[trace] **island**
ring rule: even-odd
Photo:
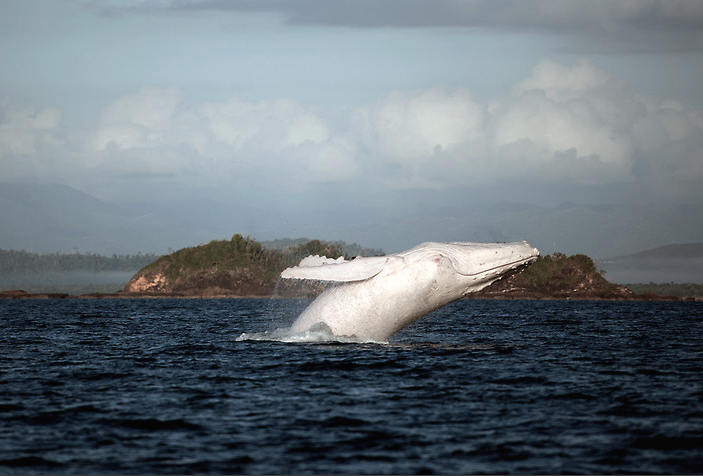
[[[229,240],[214,240],[206,244],[182,249],[158,258],[134,274],[122,290],[114,293],[96,293],[77,296],[61,293],[45,293],[33,294],[18,290],[0,292],[0,299],[112,298],[116,299],[143,298],[256,298],[317,297],[325,288],[325,284],[318,282],[294,282],[279,279],[281,271],[296,264],[305,256],[316,255],[337,258],[341,256],[350,259],[355,256],[346,256],[342,244],[313,240],[280,249],[268,248],[252,238],[236,234]],[[470,295],[466,299],[568,299],[591,300],[684,300],[680,297],[656,295],[649,293],[636,294],[627,287],[609,282],[588,256],[580,254],[569,256],[562,253],[553,253],[539,258],[518,273],[499,280],[481,291]]]

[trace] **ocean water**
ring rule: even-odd
[[[703,303],[549,301],[459,301],[441,309],[402,331],[387,343],[334,342],[317,335],[294,339],[280,337],[308,300],[226,299],[222,300],[86,300],[0,301],[0,474],[81,474],[298,473],[316,474],[511,473],[703,473]]]

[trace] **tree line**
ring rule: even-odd
[[[697,283],[651,283],[630,283],[623,285],[638,294],[649,293],[659,295],[678,296],[676,297],[686,298],[693,297],[699,299],[703,299],[703,284]]]
[[[333,259],[344,255],[348,260],[358,255],[383,254],[382,250],[364,249],[355,244],[350,245],[343,242],[327,242],[319,240],[280,240],[278,249],[267,246],[249,237],[236,234],[229,240],[214,240],[205,245],[182,249],[165,256],[157,255],[153,253],[131,255],[125,254],[108,256],[92,253],[72,253],[68,254],[54,253],[43,254],[30,252],[23,250],[8,250],[0,249],[0,276],[8,277],[22,275],[53,274],[76,272],[98,273],[103,272],[135,272],[161,259],[177,262],[180,267],[198,267],[212,263],[228,263],[232,266],[240,266],[253,263],[263,264],[273,275],[287,267],[296,265],[301,259],[309,255],[323,255]]]
[[[158,255],[152,253],[132,255],[117,255],[107,256],[91,253],[83,253],[61,254],[57,253],[45,254],[34,253],[23,250],[6,250],[0,249],[0,274],[28,274],[72,272],[76,271],[91,272],[137,271],[157,259]]]
[[[380,256],[385,255],[382,249],[363,247],[356,243],[349,243],[342,241],[334,241],[326,242],[314,239],[304,238],[296,238],[294,239],[286,238],[271,240],[261,241],[262,246],[271,250],[277,250],[291,252],[295,252],[299,251],[303,254],[305,248],[309,249],[314,248],[322,243],[326,246],[335,248],[330,250],[338,256],[342,255],[349,259],[359,256],[365,257],[372,256]],[[319,254],[321,253],[313,252],[307,254]],[[325,256],[331,257],[329,254]]]

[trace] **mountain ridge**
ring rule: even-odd
[[[0,248],[45,253],[80,251],[110,255],[114,254],[161,253],[169,248],[174,249],[205,240],[210,234],[184,229],[172,221],[150,213],[137,214],[128,212],[120,205],[104,201],[66,185],[56,184],[22,184],[0,183],[0,223],[4,224],[0,231]]]
[[[684,259],[703,258],[703,242],[691,242],[689,243],[675,243],[637,252],[627,255],[613,257],[606,260],[611,261],[618,261],[629,260],[637,258],[657,258],[680,259]]]
[[[618,256],[597,261],[598,265],[606,271],[610,280],[620,283],[703,283],[703,242],[694,242],[665,245],[631,254]]]
[[[611,204],[589,205],[567,202],[551,207],[521,203],[498,202],[479,209],[475,204],[454,203],[437,209],[418,210],[415,215],[397,215],[379,205],[378,209],[367,211],[368,219],[328,220],[320,218],[313,222],[298,219],[294,214],[266,228],[237,223],[248,222],[244,214],[250,205],[245,202],[229,203],[204,197],[169,205],[165,203],[117,204],[101,200],[65,185],[49,184],[10,184],[0,182],[0,248],[48,253],[77,251],[105,254],[165,253],[230,235],[234,229],[241,230],[263,242],[279,239],[285,236],[317,236],[330,242],[345,241],[392,253],[408,249],[424,241],[465,241],[488,242],[526,240],[546,254],[556,252],[571,254],[583,253],[598,261],[671,244],[703,241],[703,216],[698,205]],[[344,211],[320,209],[311,214],[319,217],[344,216]]]

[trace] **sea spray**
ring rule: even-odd
[[[363,343],[370,343],[387,344],[387,342],[379,342],[354,336],[341,336],[335,335],[329,327],[324,323],[320,323],[307,330],[300,332],[294,332],[289,328],[277,328],[272,331],[266,331],[249,334],[245,332],[235,339],[239,342],[244,341],[258,341],[294,343],[352,343],[356,344]]]
[[[255,340],[290,342],[375,342],[357,338],[353,336],[335,336],[329,327],[321,322],[319,328],[311,329],[307,332],[292,333],[289,328],[292,324],[309,305],[314,298],[326,289],[334,287],[340,283],[305,280],[284,280],[279,278],[276,282],[272,295],[267,301],[264,314],[268,319],[268,329],[262,332],[242,333],[236,341]]]

